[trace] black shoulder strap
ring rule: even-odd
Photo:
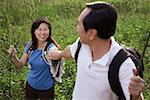
[[[48,42],[47,42],[46,46],[44,48],[44,52],[46,52],[48,48],[48,46],[52,43]],[[52,60],[52,65],[56,66],[59,60]],[[46,62],[47,64],[48,62],[48,61],[45,54],[43,52],[43,57]]]
[[[49,42],[48,41],[45,47],[44,46],[44,51],[47,51],[48,47],[51,43]]]
[[[77,65],[78,56],[81,46],[82,46],[80,41],[79,39],[78,44],[75,54],[75,59]]]
[[[112,90],[119,98],[119,100],[126,100],[126,99],[123,92],[119,79],[118,75],[119,77],[119,70],[121,65],[128,57],[128,53],[123,49],[121,49],[115,56],[111,62],[109,67],[108,74],[108,78],[110,86]]]
[[[28,44],[29,42],[29,47],[28,54],[30,55],[32,51],[32,41],[31,40],[26,43]]]
[[[44,47],[43,57],[46,63],[48,64],[48,61],[45,54],[44,53],[45,52],[47,51],[48,47],[51,43],[49,42],[48,41],[45,47]]]

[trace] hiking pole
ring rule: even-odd
[[[150,31],[148,31],[148,36],[145,44],[144,47],[140,60],[141,64],[140,62],[140,66],[142,64],[145,52],[148,45],[149,40],[150,36]],[[144,71],[144,68],[141,70]]]
[[[147,40],[144,46],[144,47],[141,58],[143,58],[147,47],[148,45],[149,40],[150,36],[150,32],[149,30]]]

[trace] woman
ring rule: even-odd
[[[54,80],[49,69],[49,65],[45,62],[42,56],[42,50],[48,41],[51,44],[48,46],[49,50],[55,49],[59,48],[59,47],[51,36],[51,26],[49,22],[43,18],[39,18],[33,22],[31,29],[31,34],[32,40],[28,42],[25,48],[24,54],[23,54],[21,59],[18,59],[17,55],[16,54],[16,50],[12,45],[8,50],[8,52],[11,56],[12,60],[17,67],[17,68],[21,68],[22,67],[28,62],[31,67],[30,70],[27,75],[26,92],[26,98],[28,99],[37,100],[38,98],[46,100],[53,100],[54,98]]]

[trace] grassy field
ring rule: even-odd
[[[76,28],[76,24],[78,16],[80,12],[85,6],[85,2],[96,1],[94,0],[0,0],[0,100],[20,100],[24,99],[24,90],[26,78],[26,75],[28,71],[28,65],[21,70],[17,70],[11,61],[9,56],[6,51],[11,43],[17,47],[18,56],[20,57],[23,53],[25,44],[30,38],[30,28],[33,20],[40,17],[47,17],[52,25],[52,34],[60,45],[63,50],[68,44],[73,43],[77,39]],[[140,53],[142,53],[143,48],[146,41],[147,36],[150,31],[150,0],[103,0],[112,3],[117,7],[118,11],[118,17],[117,28],[115,36],[118,41],[128,46],[137,48]],[[56,96],[55,100],[71,100],[74,84],[76,73],[75,61],[71,59],[66,61],[65,66],[65,70],[66,72],[63,78],[63,84],[57,84],[56,82],[55,88]],[[145,100],[150,100],[150,42],[146,51],[144,59],[145,69],[144,76],[145,84],[145,88],[143,92],[144,94]]]

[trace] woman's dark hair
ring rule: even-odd
[[[90,29],[95,29],[97,30],[97,34],[100,38],[104,39],[108,39],[115,34],[116,24],[117,18],[117,14],[116,10],[113,5],[112,5],[108,3],[102,2],[99,2],[95,3],[90,3],[86,5],[87,7],[91,9],[91,12],[86,16],[85,17],[83,20],[83,24],[86,31],[88,31]]]
[[[54,43],[59,49],[59,46],[51,35],[51,32],[52,28],[50,24],[47,19],[43,18],[39,18],[35,20],[32,24],[31,30],[31,34],[32,42],[31,49],[34,50],[36,49],[38,45],[37,44],[37,39],[34,32],[35,32],[35,30],[39,27],[41,23],[43,23],[47,24],[47,25],[49,29],[49,35],[47,39],[46,40],[47,42]]]

